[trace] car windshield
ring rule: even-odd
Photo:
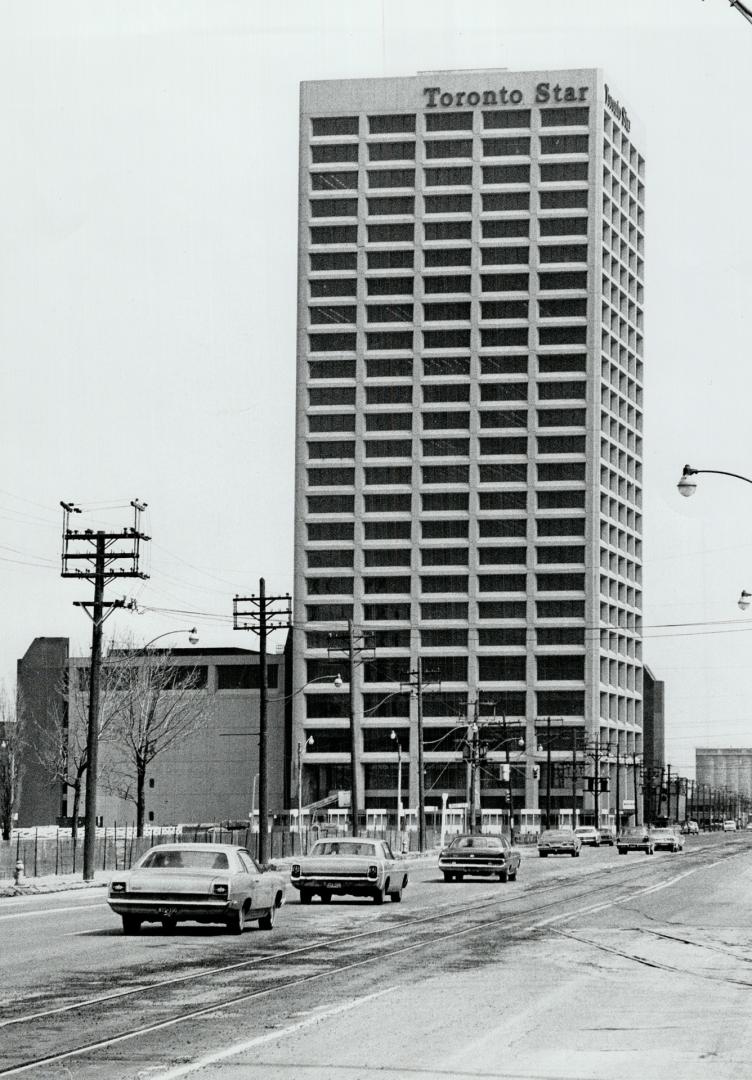
[[[654,837],[674,837],[675,835],[673,830],[669,828],[658,828],[653,830]]]
[[[634,827],[629,827],[623,830],[623,835],[628,836],[644,836],[647,830],[642,827],[636,827],[632,826]]]
[[[595,831],[594,827],[586,827],[582,826],[584,827],[579,827],[574,831],[578,834],[590,834]]]
[[[331,840],[333,841],[319,841],[312,847],[311,856],[354,856],[377,857],[378,853],[375,844],[358,841]]]
[[[229,869],[229,861],[226,853],[214,850],[166,849],[162,850],[158,849],[146,854],[138,869],[208,869],[225,870]]]
[[[476,836],[471,836],[467,837],[458,837],[454,839],[449,847],[454,850],[463,848],[486,849],[498,849],[501,845],[500,839],[496,837]]]

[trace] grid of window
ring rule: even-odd
[[[305,610],[310,622],[349,619],[375,630],[378,650],[398,650],[363,671],[364,682],[394,682],[420,648],[464,652],[439,658],[448,681],[481,681],[507,695],[512,681],[522,717],[543,712],[636,729],[640,719],[641,508],[644,162],[608,109],[599,143],[594,106],[580,103],[531,109],[518,107],[443,108],[406,113],[367,109],[359,115],[313,117],[309,120],[303,238],[307,268],[304,305],[306,437],[303,441]],[[584,685],[586,651],[595,649],[600,696],[594,709]],[[584,627],[600,620],[603,631],[595,645]],[[623,750],[637,747],[634,733],[620,737]],[[369,735],[373,753],[385,747]]]

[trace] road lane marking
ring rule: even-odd
[[[335,1017],[399,989],[399,986],[392,986],[373,993],[314,1014],[305,1019],[282,1029],[233,1044],[220,1051],[208,1054],[188,1064],[173,1068],[166,1072],[154,1074],[154,1080],[176,1080],[198,1070],[218,1063],[270,1042],[281,1039],[326,1020]]]
[[[107,905],[102,903],[91,904],[37,910],[33,911],[19,912],[4,915],[0,915],[0,921],[55,914],[66,913],[74,913],[89,909],[106,907]]]

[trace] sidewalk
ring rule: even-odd
[[[76,890],[106,887],[115,871],[95,871],[94,881],[84,881],[81,874],[73,875],[53,875],[38,877],[25,877],[22,884],[15,884],[12,879],[0,879],[0,899],[10,897],[16,897]]]

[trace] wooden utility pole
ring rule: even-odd
[[[357,721],[355,677],[356,662],[363,663],[366,659],[375,660],[375,651],[371,643],[373,635],[356,633],[353,621],[348,619],[346,637],[335,634],[329,634],[328,654],[344,652],[347,659],[348,671],[349,704],[348,708],[349,722],[350,766],[350,796],[352,827],[352,835],[357,837],[359,833],[359,791],[358,778],[360,755],[358,751],[359,725]]]
[[[264,866],[269,857],[268,819],[269,813],[268,786],[268,728],[267,709],[268,687],[267,650],[267,636],[272,630],[289,628],[291,611],[289,593],[282,596],[266,597],[265,579],[259,578],[259,594],[248,597],[235,596],[233,602],[233,630],[249,630],[257,634],[259,639],[259,731],[258,780],[259,802],[258,860]],[[240,610],[241,603],[251,605],[245,610]],[[276,607],[281,603],[287,604],[284,608]]]
[[[148,505],[133,499],[130,504],[134,511],[134,525],[116,532],[70,529],[70,514],[82,514],[81,509],[72,503],[60,502],[63,510],[62,563],[61,577],[92,581],[94,585],[94,601],[76,601],[73,605],[82,607],[92,620],[92,632],[86,762],[84,859],[83,880],[92,880],[94,875],[98,770],[99,718],[103,624],[114,609],[125,607],[125,600],[105,602],[104,587],[113,580],[123,578],[148,578],[139,568],[140,541],[151,539],[140,531],[140,514]],[[130,562],[130,568],[122,569],[122,561]]]

